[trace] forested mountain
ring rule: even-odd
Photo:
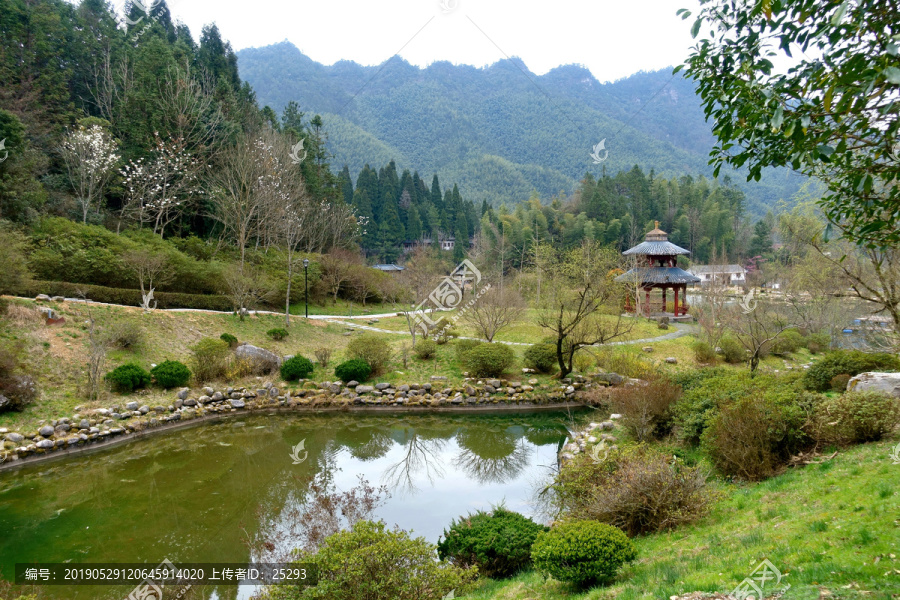
[[[321,114],[329,136],[327,143],[335,165],[347,164],[354,179],[366,162],[381,164],[393,159],[399,167],[438,173],[443,181],[457,181],[464,195],[479,204],[485,200],[492,205],[525,201],[535,190],[545,200],[562,190],[570,195],[587,172],[597,176],[631,170],[635,165],[663,176],[712,175],[706,159],[713,140],[691,83],[667,70],[638,74],[613,83],[601,84],[583,66],[561,66],[541,76],[531,74],[519,59],[503,60],[483,69],[437,61],[423,70],[396,56],[378,67],[366,67],[344,60],[327,67],[308,58],[288,41],[263,48],[242,50],[237,53],[241,76],[252,85],[260,102],[278,110],[293,99],[304,112]],[[745,183],[742,174],[730,173],[733,180],[747,193],[749,214],[758,216],[796,191],[803,179],[783,170],[766,172],[761,182]],[[604,138],[609,158],[596,165],[590,155],[593,147]]]

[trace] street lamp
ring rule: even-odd
[[[308,320],[308,272],[309,260],[304,258],[303,263],[304,270],[305,288],[305,316]]]

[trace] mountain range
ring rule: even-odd
[[[354,179],[365,164],[380,165],[394,159],[399,169],[418,170],[424,178],[436,172],[443,182],[457,182],[464,198],[497,206],[526,200],[535,190],[544,201],[562,191],[570,196],[585,173],[611,174],[637,166],[660,177],[712,175],[707,156],[714,140],[691,82],[667,69],[638,73],[615,82],[601,83],[582,65],[564,65],[537,76],[516,56],[482,68],[440,61],[421,69],[396,56],[375,67],[344,60],[329,66],[313,61],[288,41],[261,48],[244,49],[237,53],[240,77],[251,84],[259,102],[279,112],[292,100],[309,116],[318,113],[322,117],[333,164],[338,168],[347,164]],[[767,170],[760,182],[746,182],[745,175],[723,168],[720,177],[729,176],[747,193],[747,208],[751,216],[760,216],[780,200],[789,199],[805,179],[787,170]]]

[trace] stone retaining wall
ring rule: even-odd
[[[106,408],[78,410],[71,418],[61,418],[42,425],[37,431],[10,431],[0,428],[0,466],[64,451],[75,450],[110,441],[115,438],[204,417],[271,409],[297,410],[326,408],[343,409],[363,408],[387,410],[402,408],[429,409],[511,407],[537,407],[577,402],[578,391],[609,384],[601,378],[592,383],[579,376],[566,379],[557,384],[539,384],[535,378],[525,382],[502,379],[467,379],[462,386],[448,386],[445,377],[433,376],[430,383],[394,385],[386,382],[364,385],[356,383],[302,381],[299,389],[288,389],[286,383],[278,386],[268,382],[256,389],[226,387],[219,390],[209,387],[196,390],[184,387],[176,393],[171,404],[151,406],[134,401]]]

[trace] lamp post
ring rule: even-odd
[[[304,270],[305,290],[305,316],[308,320],[308,272],[309,260],[304,258],[303,263]]]

